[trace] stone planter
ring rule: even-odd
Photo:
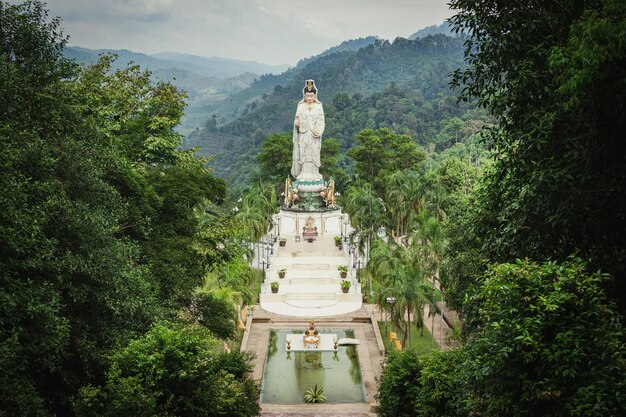
[[[349,292],[349,288],[342,288],[342,292],[344,293],[348,293]]]
[[[340,272],[340,275],[342,279],[347,277],[347,272]]]

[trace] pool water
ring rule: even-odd
[[[269,345],[262,386],[261,399],[263,403],[292,404],[299,404],[304,403],[304,393],[316,384],[325,389],[326,403],[354,403],[365,402],[366,398],[356,346],[340,346],[337,352],[286,352],[285,347],[287,333],[303,335],[303,330],[270,330]],[[350,330],[326,330],[319,333],[336,333],[338,339],[346,337],[354,338],[354,332]]]

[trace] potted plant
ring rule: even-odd
[[[344,265],[340,265],[339,267],[338,265],[338,270],[340,273],[341,278],[347,278],[348,266]]]
[[[338,246],[342,245],[342,240],[341,236],[335,236],[334,239],[335,245]]]
[[[286,238],[280,238],[279,243],[280,246],[286,246],[287,240]]]
[[[343,280],[345,281],[341,281],[341,288],[343,293],[348,293],[349,290],[351,286],[351,282],[348,280]]]
[[[272,281],[270,285],[272,293],[277,293],[279,288],[279,282],[277,281]]]
[[[284,278],[286,274],[286,269],[284,268],[278,271],[279,278]]]

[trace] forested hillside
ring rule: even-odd
[[[413,137],[418,144],[433,151],[439,151],[472,135],[488,122],[488,118],[470,104],[458,103],[456,94],[449,89],[449,75],[462,64],[463,39],[441,35],[413,40],[398,38],[393,43],[378,41],[356,51],[343,51],[324,55],[298,68],[282,80],[287,83],[276,85],[272,93],[264,95],[262,100],[250,103],[244,115],[220,127],[218,117],[209,118],[204,127],[186,138],[185,146],[200,147],[202,155],[216,157],[211,163],[217,174],[235,186],[247,184],[254,169],[254,159],[264,138],[274,132],[291,132],[295,105],[301,99],[303,80],[314,78],[319,89],[319,98],[324,104],[326,119],[325,138],[336,138],[343,152],[353,146],[355,134],[365,128],[387,128]]]
[[[221,125],[228,123],[249,112],[250,108],[254,108],[265,101],[268,96],[272,94],[278,85],[280,90],[284,85],[288,85],[301,75],[302,69],[308,65],[308,63],[315,61],[324,56],[341,52],[355,52],[364,47],[374,43],[378,38],[371,36],[369,37],[356,39],[345,41],[340,44],[325,51],[318,55],[301,59],[295,67],[279,74],[275,74],[267,73],[262,75],[251,84],[249,88],[224,98],[222,101],[213,103],[211,107],[206,109],[206,115],[215,116],[216,122]],[[195,127],[200,127],[205,124],[200,124]]]

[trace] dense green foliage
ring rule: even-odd
[[[76,408],[78,416],[151,416],[160,415],[183,416],[226,416],[249,417],[259,415],[259,388],[251,377],[251,366],[246,355],[239,353],[215,353],[216,342],[207,331],[199,327],[162,325],[158,323],[147,333],[113,355],[107,374],[107,383],[102,389],[90,387],[82,388]]]
[[[608,300],[602,287],[608,276],[598,273],[588,274],[586,265],[576,258],[562,263],[548,262],[541,265],[528,261],[492,266],[485,275],[482,287],[471,292],[469,302],[478,306],[474,335],[463,347],[421,358],[411,352],[390,355],[382,377],[379,392],[381,415],[448,416],[593,416],[622,415],[626,407],[626,385],[623,376],[626,365],[626,349],[623,342],[625,336],[615,305]]]
[[[103,384],[111,355],[148,330],[155,320],[176,318],[191,301],[197,288],[203,284],[207,270],[217,263],[231,260],[243,251],[235,239],[225,239],[236,234],[220,214],[210,215],[211,202],[219,204],[225,197],[226,185],[203,167],[205,161],[195,158],[193,150],[180,151],[181,137],[174,129],[183,114],[184,94],[168,83],[151,84],[149,74],[134,66],[111,71],[112,57],[104,57],[94,66],[78,69],[60,55],[65,41],[57,20],[49,21],[41,2],[30,1],[17,5],[0,4],[0,205],[0,323],[0,415],[72,415],[72,404],[81,386]]]
[[[191,318],[200,325],[207,328],[213,335],[221,339],[231,339],[235,336],[236,320],[238,316],[232,303],[223,298],[219,298],[217,293],[210,293],[203,292],[194,297],[188,311]]]
[[[383,128],[378,130],[366,129],[357,134],[355,138],[357,145],[351,148],[346,154],[355,161],[355,178],[371,184],[377,191],[382,192],[389,175],[397,171],[407,172],[416,168],[418,163],[424,159],[424,155],[418,149],[410,136],[396,134],[388,129]]]
[[[460,407],[464,398],[458,395],[461,391],[459,374],[455,373],[465,358],[464,350],[437,351],[425,356],[421,356],[411,349],[400,352],[393,351],[385,359],[384,371],[381,377],[377,397],[380,404],[379,411],[380,417],[404,416],[453,417],[466,415]]]
[[[480,329],[466,347],[468,358],[464,371],[468,379],[464,394],[467,395],[466,406],[469,410],[480,410],[487,416],[497,416],[505,413],[512,416],[595,416],[620,415],[626,408],[626,382],[623,377],[626,366],[626,349],[623,343],[625,335],[614,305],[609,302],[602,287],[607,277],[598,273],[586,273],[587,266],[576,258],[562,263],[548,262],[541,265],[528,261],[493,266],[486,273],[482,287],[470,295],[468,302],[479,306],[475,326]]]
[[[448,304],[463,311],[464,346],[420,361],[420,375],[403,381],[417,391],[403,399],[414,406],[409,415],[482,416],[594,416],[623,415],[626,409],[626,353],[623,320],[615,301],[624,309],[624,266],[625,242],[624,187],[626,174],[621,141],[625,125],[624,106],[626,71],[625,29],[626,5],[617,1],[550,1],[521,5],[508,2],[456,0],[451,4],[460,10],[451,22],[469,34],[466,53],[468,67],[457,70],[453,83],[463,87],[463,99],[474,98],[496,118],[496,125],[483,135],[495,158],[479,183],[466,183],[454,163],[445,161],[440,165],[454,174],[444,183],[458,190],[447,203],[446,239],[441,278]],[[402,402],[393,397],[384,404],[391,410]]]
[[[451,4],[460,11],[451,21],[470,35],[466,56],[469,66],[457,72],[453,81],[462,86],[465,99],[473,98],[496,117],[498,125],[486,138],[496,157],[496,161],[476,199],[477,206],[466,222],[469,227],[464,237],[477,263],[486,258],[494,262],[506,262],[525,257],[536,259],[563,259],[575,252],[615,278],[608,284],[612,298],[619,298],[622,310],[626,309],[626,240],[626,166],[623,149],[623,133],[626,129],[626,56],[625,3],[617,0],[588,1],[547,1],[529,5],[512,5],[494,0],[474,1],[457,0]],[[461,255],[450,269],[451,278],[465,288],[474,278],[465,274],[466,252],[457,247],[450,256]]]
[[[407,350],[402,352],[390,351],[385,360],[384,371],[380,379],[379,388],[376,398],[379,404],[378,414],[382,417],[407,417],[414,416],[414,403],[411,399],[416,398],[419,393],[419,385],[416,384],[420,376],[422,367],[418,356],[411,350]]]

